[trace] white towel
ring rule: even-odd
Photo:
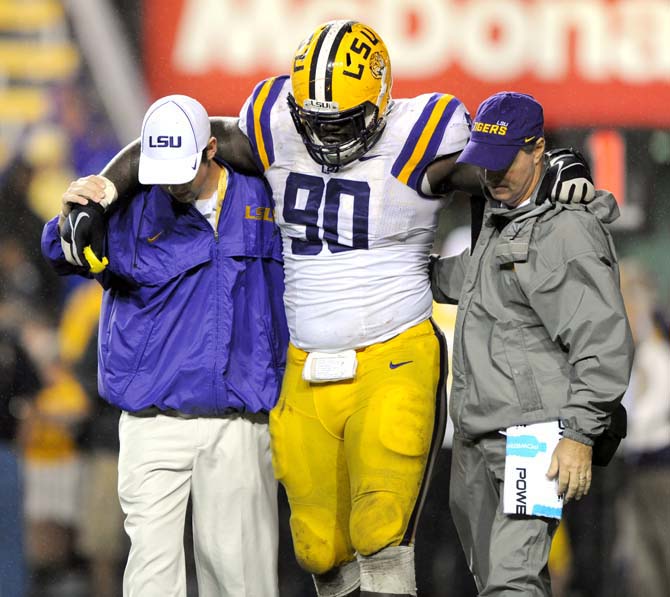
[[[561,438],[561,431],[557,421],[516,426],[507,428],[504,494],[504,514],[510,514],[546,517],[560,519],[562,514],[563,499],[557,495],[557,480],[548,480],[546,476],[554,449]]]

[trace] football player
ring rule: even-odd
[[[360,583],[361,595],[416,595],[413,552],[414,535],[432,464],[441,444],[446,415],[442,373],[446,357],[443,337],[431,321],[432,297],[425,271],[442,203],[425,197],[434,194],[424,171],[438,156],[455,156],[464,146],[470,135],[468,111],[456,97],[436,92],[411,99],[391,100],[391,65],[385,44],[372,28],[353,21],[336,21],[322,25],[299,46],[289,76],[274,77],[258,84],[241,111],[239,125],[250,141],[253,153],[273,191],[276,219],[283,233],[286,288],[284,297],[291,337],[282,395],[270,418],[275,474],[285,487],[291,508],[291,528],[296,556],[302,567],[314,574],[318,596],[351,595]]]
[[[272,190],[275,204],[274,216],[282,232],[286,285],[284,299],[291,338],[282,393],[270,423],[275,474],[286,489],[291,509],[291,529],[297,561],[313,575],[319,597],[416,595],[413,542],[433,463],[441,444],[446,414],[444,385],[446,354],[445,341],[431,319],[432,299],[427,267],[442,202],[432,199],[456,189],[477,193],[481,186],[473,170],[454,162],[470,135],[470,116],[458,98],[445,93],[429,93],[410,99],[391,99],[391,64],[385,43],[372,28],[354,20],[323,23],[297,48],[289,74],[261,81],[243,106],[239,119],[218,119],[219,156],[236,167],[264,174]],[[116,183],[121,196],[136,182],[135,143],[119,154],[102,173]],[[250,218],[273,217],[267,214],[249,213]]]

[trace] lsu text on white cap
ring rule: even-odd
[[[143,121],[141,139],[141,152],[139,164],[139,183],[144,184],[181,184],[189,182],[195,177],[201,162],[202,153],[211,135],[211,128],[207,112],[199,102],[189,96],[181,95],[169,95],[159,99],[150,106],[146,113]]]

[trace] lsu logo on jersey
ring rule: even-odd
[[[254,207],[246,204],[245,209],[245,219],[272,222],[274,222],[274,212],[272,208],[268,207]]]

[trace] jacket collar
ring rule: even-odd
[[[539,205],[535,205],[535,198],[538,188],[536,188],[529,204],[519,208],[510,209],[503,206],[498,202],[490,199],[485,214],[485,222],[501,231],[510,221],[519,222],[547,213],[546,218],[550,218],[564,210],[588,211],[594,215],[603,223],[609,224],[616,220],[620,214],[617,202],[611,192],[604,190],[597,190],[595,198],[589,204],[569,204],[557,202],[553,203],[547,200]]]

